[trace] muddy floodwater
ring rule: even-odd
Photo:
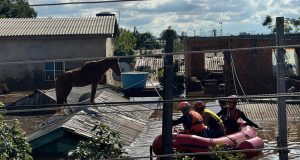
[[[157,135],[161,134],[162,124],[161,112],[156,112],[150,119],[147,125],[147,128],[140,136],[136,141],[127,151],[130,157],[142,157],[150,155],[150,146]],[[263,149],[263,154],[258,157],[252,159],[259,160],[273,160],[279,159],[279,155],[276,151],[271,149],[276,148],[276,140],[278,129],[277,120],[271,120],[273,121],[267,120],[269,121],[259,121],[261,122],[254,121],[258,124],[264,129],[257,131],[258,136],[264,140],[265,146],[264,151]],[[300,160],[300,123],[299,119],[292,119],[287,122],[288,136],[288,147],[292,149],[289,150],[289,159]],[[181,115],[180,113],[173,113],[173,118]],[[140,158],[143,159],[150,159],[148,158]]]

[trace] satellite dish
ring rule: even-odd
[[[128,63],[124,62],[120,62],[119,65],[121,72],[129,72],[130,70],[130,65]],[[115,81],[121,81],[121,76],[117,76],[114,72],[112,72],[112,76]]]

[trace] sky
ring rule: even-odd
[[[37,12],[39,17],[92,17],[101,12],[111,12],[116,14],[120,27],[122,27],[133,31],[135,26],[140,33],[149,32],[157,37],[166,29],[170,26],[180,35],[183,31],[189,36],[213,36],[213,30],[216,29],[216,35],[219,36],[237,35],[242,32],[254,34],[267,34],[271,32],[267,27],[262,26],[262,23],[267,15],[271,16],[275,22],[276,17],[296,18],[300,17],[300,0],[149,0],[145,1],[132,2],[128,2],[88,4],[77,4],[58,6],[45,6],[33,7]],[[53,3],[77,2],[96,1],[102,1],[100,0],[28,0],[30,5],[36,4]]]

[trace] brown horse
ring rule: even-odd
[[[109,59],[106,59],[95,61],[86,62],[82,67],[78,68],[68,71],[61,75],[56,79],[55,84],[57,103],[60,104],[67,103],[67,98],[73,86],[78,87],[82,87],[90,84],[92,85],[91,90],[90,102],[93,103],[94,101],[97,85],[105,76],[104,75],[107,70],[111,68],[116,75],[120,77],[121,74],[119,66],[119,62],[117,58],[113,58]]]

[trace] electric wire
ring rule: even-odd
[[[62,104],[51,104],[29,105],[20,105],[7,108],[4,107],[0,108],[0,113],[5,113],[3,114],[10,113],[32,112],[39,111],[45,111],[61,109],[82,109],[88,107],[97,107],[95,108],[101,107],[114,106],[123,107],[127,105],[135,105],[146,104],[169,103],[185,101],[199,101],[208,100],[213,101],[223,99],[221,100],[231,99],[233,98],[228,97],[216,97],[212,98],[202,97],[204,98],[176,99],[170,100],[148,101],[126,101],[110,102],[88,103],[84,103]],[[259,96],[255,95],[239,96],[236,98],[241,99],[258,99],[273,98],[294,97],[300,97],[300,94],[276,94],[272,95],[265,95]]]
[[[114,3],[119,2],[117,3],[126,2],[136,2],[141,1],[139,2],[145,1],[149,1],[147,0],[108,0],[104,1],[86,1],[76,2],[72,2],[56,3],[49,3],[33,4],[32,4],[28,6],[34,7],[47,6],[51,6],[66,5],[81,4],[88,4],[103,3]]]
[[[203,155],[211,156],[215,155],[218,153],[242,153],[253,152],[270,151],[277,151],[275,152],[282,151],[288,151],[292,149],[296,150],[294,149],[300,150],[300,147],[296,147],[297,146],[293,147],[276,147],[270,148],[252,149],[235,150],[221,151],[212,151],[204,152],[188,153],[184,153],[168,154],[158,155],[148,156],[132,157],[116,158],[112,158],[112,160],[116,160],[131,159],[140,159],[161,158],[174,157],[191,156],[205,156]]]
[[[292,45],[274,46],[254,47],[239,48],[231,49],[224,49],[208,50],[188,51],[178,52],[166,53],[162,53],[143,55],[132,55],[122,56],[102,57],[96,57],[76,58],[64,58],[56,59],[36,60],[16,61],[12,61],[0,62],[0,65],[22,64],[26,64],[41,63],[56,61],[66,61],[64,62],[71,61],[82,61],[87,60],[104,59],[117,58],[122,59],[140,57],[154,57],[159,56],[174,55],[178,55],[185,54],[183,55],[198,54],[202,54],[206,52],[231,52],[242,51],[257,50],[268,49],[285,48],[295,48],[300,47],[300,44],[296,44],[298,45]]]

